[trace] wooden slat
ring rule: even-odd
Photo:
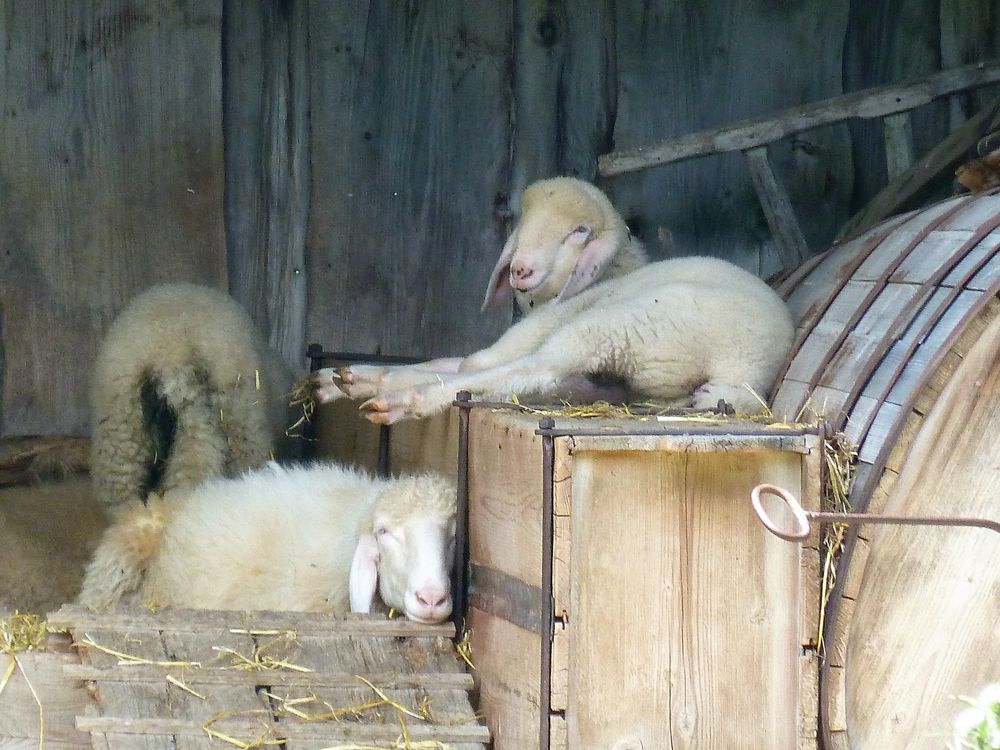
[[[107,682],[163,682],[168,674],[182,673],[185,684],[192,685],[226,684],[306,686],[329,687],[358,687],[359,681],[355,674],[342,672],[316,672],[300,673],[292,671],[272,670],[239,671],[207,668],[186,670],[182,668],[171,669],[141,665],[109,667],[105,668],[70,663],[63,666],[63,672],[68,679]],[[376,674],[366,673],[365,677],[380,687],[472,688],[474,683],[473,677],[466,673],[425,673],[401,674],[395,671]]]
[[[205,735],[204,722],[165,718],[135,718],[127,716],[82,716],[77,718],[77,727],[83,731],[169,740],[170,736]],[[272,737],[292,740],[305,739],[371,741],[394,741],[400,734],[400,726],[391,724],[301,723],[285,720],[270,729]],[[470,742],[488,742],[490,738],[488,730],[480,725],[444,725],[422,724],[414,720],[407,724],[407,731],[413,741]],[[213,730],[251,742],[262,735],[260,718],[237,718],[222,718],[210,726]]]
[[[216,610],[199,610],[165,609],[152,613],[147,610],[123,607],[100,613],[73,605],[66,605],[47,617],[49,625],[53,630],[75,629],[86,630],[98,627],[105,629],[192,632],[198,632],[209,629],[227,631],[235,627],[255,631],[290,630],[300,634],[322,634],[332,636],[362,635],[376,637],[404,637],[433,636],[454,637],[454,626],[449,623],[427,625],[400,618],[389,620],[377,616],[357,615],[334,616],[318,613],[259,612],[239,613]],[[234,626],[234,622],[243,624]]]
[[[767,155],[767,146],[761,146],[744,152],[751,175],[753,184],[772,234],[779,256],[784,267],[793,268],[810,255],[810,250],[800,227],[787,193],[775,174]]]
[[[942,96],[1000,80],[1000,62],[974,64],[941,72],[932,76],[905,83],[875,88],[788,109],[770,116],[750,119],[726,126],[666,140],[653,145],[604,154],[599,160],[599,172],[606,177],[705,155],[764,146],[794,133],[855,118],[872,118],[909,110]]]
[[[883,117],[883,122],[887,169],[888,178],[892,179],[905,172],[912,166],[914,159],[914,151],[911,118],[909,112],[901,112]]]

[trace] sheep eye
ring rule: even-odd
[[[381,537],[386,535],[390,533],[387,527],[378,527],[375,532],[377,536]]]
[[[572,235],[588,235],[591,231],[589,227],[585,225],[579,225],[573,230]]]

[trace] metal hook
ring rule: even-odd
[[[983,528],[1000,534],[1000,522],[982,518],[901,516],[876,514],[806,511],[789,491],[775,485],[763,483],[753,488],[751,492],[751,502],[760,520],[770,532],[787,541],[801,542],[810,535],[810,521],[841,523],[852,525],[869,524],[974,527]],[[764,509],[761,500],[762,494],[771,494],[781,498],[794,516],[797,528],[791,531],[783,529],[774,522]]]

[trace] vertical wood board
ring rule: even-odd
[[[102,0],[92,3],[5,3],[0,20],[0,196],[0,287],[5,357],[0,434],[85,434],[88,428],[86,380],[99,341],[114,315],[139,291],[159,281],[188,280],[225,288],[221,90],[221,0],[190,4],[164,0]]]

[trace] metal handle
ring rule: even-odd
[[[780,538],[789,541],[802,541],[808,538],[810,531],[809,516],[790,492],[775,485],[765,483],[755,486],[751,492],[751,500],[754,508],[760,520],[769,531]],[[762,506],[761,494],[770,494],[781,498],[792,513],[798,528],[794,531],[785,531],[773,521]]]
[[[852,525],[867,524],[940,526],[981,528],[1000,533],[1000,522],[988,519],[964,517],[933,517],[882,515],[877,514],[805,511],[793,495],[783,488],[766,483],[755,486],[751,492],[751,499],[754,509],[762,523],[770,532],[787,541],[801,542],[810,535],[810,521],[841,523]],[[797,531],[784,530],[774,523],[763,508],[761,500],[761,494],[772,494],[782,499],[794,516],[798,529]]]

